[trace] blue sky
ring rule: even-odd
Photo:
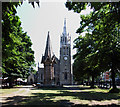
[[[59,58],[60,42],[60,35],[62,34],[63,30],[64,22],[64,18],[66,18],[67,34],[68,32],[71,36],[71,43],[72,55],[76,54],[75,53],[75,50],[73,50],[73,40],[79,36],[79,35],[75,33],[77,29],[80,25],[80,14],[76,13],[75,13],[72,11],[68,11],[68,10],[65,6],[65,2],[42,2],[44,0],[42,0],[39,7],[38,7],[36,3],[34,9],[28,2],[24,2],[22,6],[17,8],[17,15],[19,16],[22,23],[22,25],[23,31],[27,32],[27,33],[30,37],[33,44],[32,47],[35,53],[35,60],[36,66],[39,62],[40,67],[42,67],[41,60],[42,54],[44,54],[46,43],[47,35],[48,31],[50,32],[50,36],[52,44],[52,47],[53,51],[58,58]],[[89,13],[90,9],[87,9],[87,11],[81,12],[85,14]],[[35,69],[37,70],[37,65]],[[62,0],[60,1],[64,1],[66,0]],[[73,59],[72,62],[73,64]]]

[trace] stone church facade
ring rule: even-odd
[[[51,42],[50,40],[50,36],[49,31],[47,37],[46,46],[45,50],[44,55],[42,55],[41,63],[44,65],[44,68],[40,68],[38,62],[38,70],[36,76],[36,81],[41,83],[42,84],[46,86],[57,85],[63,85],[72,84],[73,82],[73,77],[71,63],[71,38],[69,34],[67,34],[66,27],[66,20],[64,20],[64,26],[62,35],[60,37],[60,58],[58,59],[54,54],[52,50]]]

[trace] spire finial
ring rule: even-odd
[[[38,63],[38,69],[39,67],[39,61]]]
[[[64,27],[66,27],[66,18],[64,18]]]
[[[64,23],[63,34],[66,35],[66,18],[64,18]]]
[[[52,58],[53,54],[52,52],[52,48],[50,39],[49,30],[48,33],[47,38],[45,51],[44,55],[43,60],[46,60],[47,56],[49,58]]]

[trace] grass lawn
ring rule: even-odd
[[[25,99],[18,103],[21,105],[79,105],[77,104],[82,105],[110,105],[114,104],[116,105],[120,105],[120,92],[119,94],[117,93],[108,93],[109,90],[107,89],[91,89],[88,87],[79,86],[79,87],[76,88],[76,87],[57,88],[45,88],[29,90],[31,91],[29,95],[31,97],[25,97],[23,98]]]
[[[2,96],[10,94],[13,92],[15,92],[19,90],[18,88],[11,88],[9,89],[0,89],[0,95]]]
[[[97,88],[93,89],[90,89],[89,86],[80,86],[76,85],[78,86],[65,86],[62,88],[39,88],[41,89],[33,88],[16,88],[6,89],[2,89],[2,95],[12,94],[13,93],[17,93],[17,94],[7,98],[7,101],[3,104],[11,105],[9,104],[16,105],[51,105],[57,105],[61,106],[70,105],[86,106],[97,105],[111,105],[109,106],[116,105],[120,105],[120,93],[108,93],[109,90],[107,89],[101,89]],[[1,88],[0,90],[1,92]]]

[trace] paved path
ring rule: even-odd
[[[15,87],[13,88],[18,88],[18,91],[13,92],[9,94],[4,95],[3,94],[1,99],[0,97],[0,103],[2,100],[2,105],[7,105],[9,101],[9,105],[16,105],[18,101],[19,103],[20,99],[20,96],[27,96],[31,88],[32,90],[33,86],[31,85],[27,85],[25,86]],[[14,101],[13,99],[14,97]]]

